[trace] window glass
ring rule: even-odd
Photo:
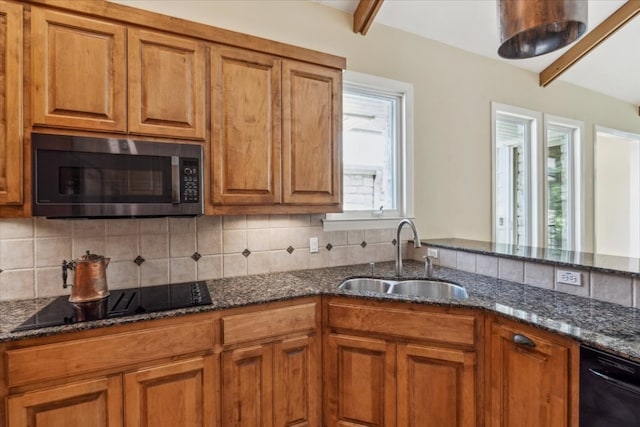
[[[346,86],[343,96],[343,169],[344,211],[367,211],[371,212],[397,209],[398,203],[398,140],[396,120],[399,102],[398,96]]]
[[[574,129],[552,124],[547,126],[547,154],[546,159],[547,211],[546,215],[547,237],[547,247],[555,249],[568,249],[572,248],[571,239],[571,211],[572,187],[571,162],[572,156],[570,156],[573,145]]]

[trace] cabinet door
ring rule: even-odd
[[[319,341],[313,336],[290,339],[274,344],[274,427],[307,427],[320,426],[320,410],[321,394]]]
[[[259,345],[223,352],[223,358],[222,424],[226,427],[267,427],[272,426],[272,370],[273,350],[270,345]]]
[[[569,377],[570,349],[545,338],[539,334],[533,335],[530,330],[525,333],[519,328],[493,323],[491,330],[491,347],[489,376],[491,383],[491,408],[489,425],[507,427],[517,425],[523,427],[561,427],[570,425],[570,388]],[[520,345],[515,341],[526,342]]]
[[[205,48],[203,44],[194,40],[137,29],[129,29],[128,33],[129,111],[129,132],[133,133],[196,139],[204,139],[205,135]]]
[[[244,50],[219,48],[212,52],[212,122],[213,126],[211,175],[213,192],[211,196],[214,205],[274,204],[280,202],[281,196],[281,61],[272,57]]]
[[[122,385],[120,375],[53,387],[48,389],[29,392],[8,399],[8,427],[122,427]]]
[[[365,426],[369,427],[378,426],[392,427],[396,425],[396,416],[395,345],[382,340],[340,335],[328,335],[327,340],[325,366],[325,403],[329,426],[339,426],[348,427]]]
[[[65,14],[48,10],[32,8],[33,90],[33,122],[40,125],[121,132],[126,131],[126,48],[125,27],[93,19]]]
[[[397,362],[398,366],[397,385],[398,425],[405,426],[436,427],[471,427],[476,425],[475,378],[475,353],[461,350],[446,349],[408,344],[399,344]]]
[[[23,128],[22,113],[23,105],[22,98],[23,88],[22,84],[23,68],[22,52],[23,48],[23,9],[21,5],[10,3],[0,2],[0,48],[3,53],[3,59],[0,63],[0,90],[0,205],[19,204],[23,203]]]
[[[324,205],[339,205],[341,201],[341,139],[342,117],[342,71],[290,61],[284,61],[283,69],[283,202],[289,204]]]
[[[214,407],[215,403],[214,390],[214,365],[213,356],[207,356],[172,363],[160,366],[148,368],[125,374],[125,427],[173,427],[177,426],[194,427],[212,427],[214,423]]]

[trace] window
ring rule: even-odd
[[[546,115],[536,112],[515,107],[492,103],[493,161],[493,226],[494,242],[522,246],[540,246],[554,249],[575,250],[580,247],[581,225],[579,189],[581,136],[584,132],[582,122]],[[544,123],[544,132],[540,131]]]
[[[537,186],[532,173],[535,168],[537,145],[537,138],[539,133],[540,115],[531,111],[495,104],[493,113],[494,157],[494,242],[515,245],[535,246],[537,242],[537,213],[533,197],[537,192]]]
[[[562,118],[545,115],[545,180],[545,215],[546,247],[552,249],[575,250],[580,247],[580,235],[581,219],[579,206],[580,163],[575,160],[580,158],[581,123]]]
[[[325,229],[393,227],[398,219],[412,214],[412,114],[412,85],[354,72],[345,72],[343,90],[343,214],[328,214],[325,223]]]

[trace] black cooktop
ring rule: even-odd
[[[126,289],[110,290],[110,296],[100,300],[82,303],[72,303],[68,301],[68,295],[59,297],[14,329],[13,332],[22,331],[82,322],[87,321],[114,318],[137,314],[165,311],[175,309],[213,304],[207,287],[204,281],[198,282],[192,282]]]

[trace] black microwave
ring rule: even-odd
[[[192,216],[203,215],[202,162],[202,146],[197,144],[142,141],[126,139],[86,137],[32,133],[32,170],[33,186],[32,215],[53,218],[82,218]]]

